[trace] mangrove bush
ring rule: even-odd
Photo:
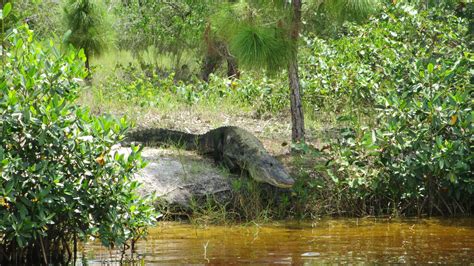
[[[146,227],[154,222],[155,211],[149,204],[150,198],[140,198],[135,193],[138,183],[132,180],[134,172],[144,165],[138,147],[132,147],[127,156],[114,150],[114,144],[122,140],[129,125],[125,119],[116,120],[106,117],[93,117],[87,109],[79,107],[74,104],[81,81],[85,76],[84,53],[71,48],[61,49],[51,42],[44,44],[36,41],[32,33],[25,25],[9,32],[4,42],[8,44],[0,81],[0,265],[64,263],[76,258],[78,241],[97,237],[105,247],[124,248],[146,234]]]
[[[350,129],[340,142],[333,145],[330,174],[338,186],[345,187],[359,204],[361,213],[372,212],[362,207],[376,205],[379,213],[414,214],[449,214],[470,213],[473,207],[474,185],[472,166],[473,119],[472,114],[472,52],[469,48],[468,22],[451,11],[439,9],[428,9],[420,12],[407,4],[387,8],[383,16],[362,27],[351,27],[351,36],[334,42],[333,47],[318,51],[316,64],[320,70],[318,82],[314,86],[327,95],[333,94],[345,99],[350,108],[341,118],[349,123]],[[369,117],[369,122],[360,121],[360,113],[364,113],[363,117]],[[314,99],[319,104],[326,104],[319,99]]]

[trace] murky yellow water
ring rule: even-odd
[[[146,265],[155,264],[293,264],[346,263],[370,262],[375,263],[426,263],[469,264],[474,263],[474,218],[449,219],[403,220],[392,221],[381,219],[365,218],[367,219],[340,219],[298,223],[294,222],[284,222],[271,224],[227,227],[215,226],[200,228],[191,225],[176,223],[163,223],[153,229],[147,240],[138,243],[138,251]],[[85,256],[90,265],[116,259],[117,255],[111,255],[97,244],[88,244],[85,250]]]

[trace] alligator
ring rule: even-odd
[[[251,133],[241,128],[233,126],[225,126],[210,130],[204,134],[192,134],[173,130],[158,128],[153,128],[143,129],[132,132],[127,135],[127,143],[132,143],[136,142],[141,143],[146,146],[157,146],[173,144],[177,145],[187,150],[195,150],[200,154],[212,156],[217,164],[222,164],[233,172],[240,171],[247,171],[250,177],[259,182],[267,183],[276,187],[283,188],[291,188],[295,181],[290,177],[283,165],[268,153],[260,141]]]

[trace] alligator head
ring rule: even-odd
[[[247,169],[251,177],[255,180],[259,182],[263,182],[268,183],[274,186],[282,188],[288,188],[292,187],[294,183],[294,179],[291,178],[281,163],[271,156],[269,155],[265,155],[263,156],[259,156],[260,158],[251,162],[247,165]]]

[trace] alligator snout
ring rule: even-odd
[[[259,182],[263,182],[281,188],[291,188],[295,182],[293,178],[291,178],[281,163],[280,163],[270,156],[260,161],[258,160],[255,161],[253,167],[249,167],[249,171],[252,178]],[[256,163],[259,161],[261,163]]]
[[[276,184],[273,184],[276,186],[282,188],[291,188],[294,184],[295,183],[294,179],[290,178],[287,178],[283,180],[278,180],[280,181]]]
[[[269,182],[267,181],[269,183],[277,187],[284,188],[291,188],[295,182],[293,178],[290,177],[286,171],[282,168],[280,169],[273,169],[277,171],[271,171],[273,172],[269,179]]]

